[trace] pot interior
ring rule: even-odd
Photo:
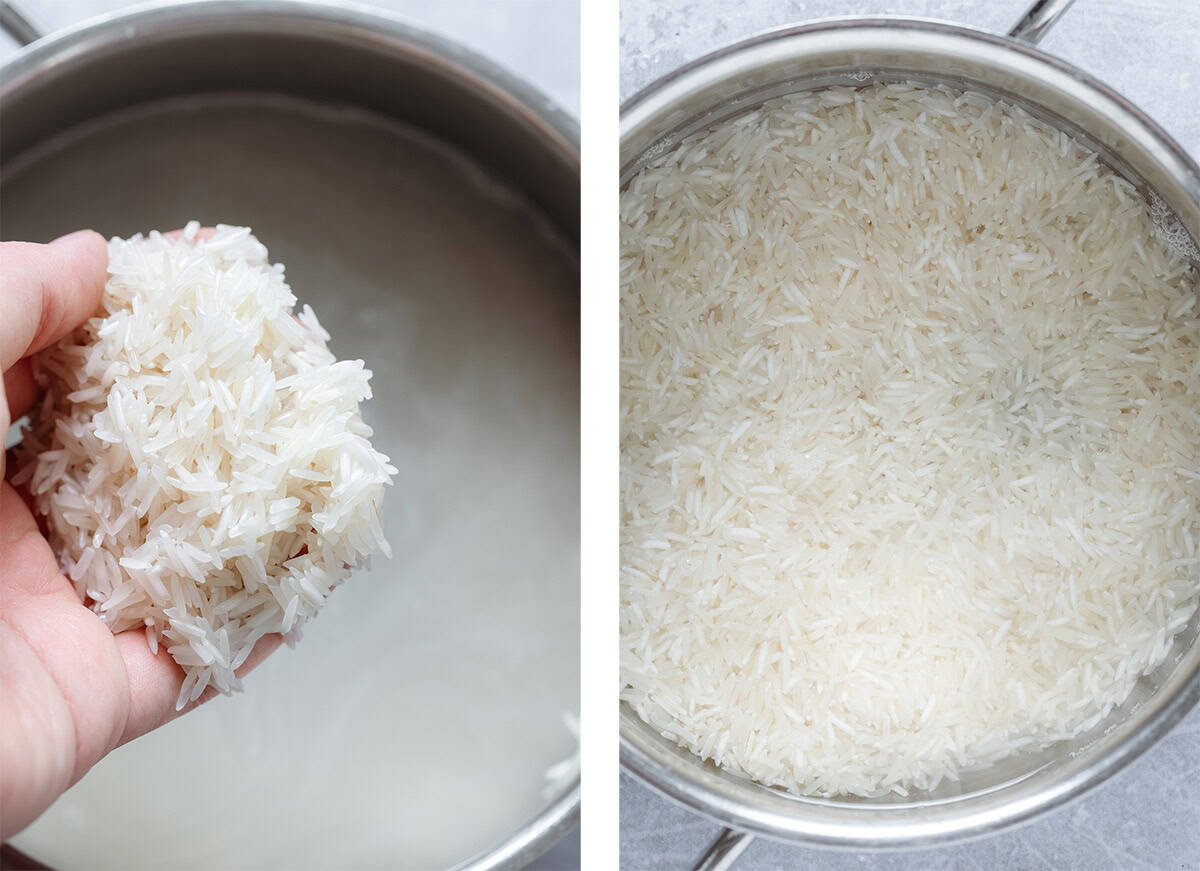
[[[122,107],[51,133],[5,163],[2,195],[3,238],[42,241],[86,225],[108,236],[179,227],[188,219],[250,225],[280,263],[300,303],[312,303],[339,358],[363,358],[375,374],[363,417],[375,430],[375,443],[400,470],[383,506],[385,529],[396,555],[356,574],[334,594],[295,650],[280,650],[248,678],[245,694],[215,702],[112,754],[12,843],[54,867],[446,867],[497,845],[567,792],[544,796],[544,770],[576,749],[561,714],[578,711],[579,529],[578,256],[571,228],[537,203],[536,192],[439,136],[368,107],[269,93],[188,93]],[[529,148],[513,160],[551,165],[556,156]]]
[[[976,91],[1020,107],[1091,148],[1154,203],[1162,237],[1175,253],[1200,267],[1200,172],[1192,161],[1131,122],[1136,110],[1102,86],[1098,101],[1070,68],[1028,47],[982,33],[930,22],[894,19],[835,22],[766,34],[701,60],[652,86],[622,108],[621,184],[689,136],[785,94],[898,82]],[[621,704],[622,762],[635,774],[682,803],[732,825],[771,836],[833,846],[877,847],[933,845],[985,833],[1027,818],[1080,792],[1142,751],[1200,699],[1200,616],[1198,612],[1177,638],[1164,663],[1140,681],[1131,697],[1088,733],[1037,752],[1024,752],[925,793],[872,799],[829,799],[798,796],[759,784],[702,760],[644,723],[626,703]]]
[[[6,163],[63,132],[116,111],[179,96],[227,92],[284,94],[324,104],[355,107],[420,128],[464,152],[483,168],[518,189],[572,241],[579,241],[579,160],[573,122],[543,96],[490,63],[437,36],[414,30],[396,21],[332,7],[250,1],[240,5],[236,16],[221,2],[193,2],[166,9],[146,9],[111,19],[47,45],[36,44],[10,63],[0,84],[6,122],[0,128],[0,158]]]
[[[980,32],[929,21],[859,19],[769,33],[695,63],[633,98],[623,109],[621,152],[621,185],[641,168],[692,134],[750,110],[775,97],[833,87],[861,87],[898,82],[974,91],[1019,107],[1085,145],[1159,207],[1164,237],[1178,254],[1200,264],[1200,168],[1133,106],[1099,82],[1083,81],[1076,70],[1027,46]]]

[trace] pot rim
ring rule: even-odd
[[[906,805],[852,805],[823,800],[790,799],[745,779],[722,773],[644,723],[627,703],[620,702],[620,756],[622,768],[667,798],[731,827],[778,840],[817,847],[870,850],[930,847],[974,839],[1022,824],[1083,795],[1144,753],[1200,702],[1200,657],[1193,655],[1191,662],[1180,662],[1173,692],[1165,698],[1153,697],[1137,711],[1137,729],[1122,729],[1122,723],[1061,767],[1053,781],[1031,790],[1025,781],[1037,775],[1036,771],[1002,785],[1015,788],[1012,797],[978,808],[954,808],[973,798],[997,794],[999,787],[950,799],[926,800],[935,818],[912,824],[898,819]],[[945,21],[904,16],[834,17],[767,30],[693,60],[647,85],[621,105],[621,181],[668,132],[651,128],[656,118],[703,90],[737,74],[788,57],[799,57],[836,39],[838,49],[879,47],[884,40],[905,39],[905,46],[931,50],[969,47],[973,56],[993,70],[1013,64],[1118,122],[1179,183],[1200,217],[1200,167],[1160,126],[1115,90],[1073,65],[1016,39]],[[770,807],[752,806],[743,799],[747,784],[779,800]],[[1199,217],[1188,226],[1193,238],[1200,238]],[[834,819],[819,808],[832,808],[844,818]],[[854,819],[860,809],[872,815],[870,819]]]
[[[569,156],[576,170],[580,164],[580,129],[578,121],[532,84],[483,55],[437,33],[412,26],[403,17],[377,8],[347,0],[240,0],[236,4],[223,0],[151,0],[121,10],[98,15],[41,37],[0,66],[0,102],[38,78],[67,64],[81,62],[91,53],[165,33],[239,31],[301,32],[312,22],[339,29],[370,45],[422,56],[504,104]]]
[[[495,62],[447,37],[411,25],[401,16],[359,3],[298,0],[154,0],[121,10],[102,14],[44,36],[19,51],[0,67],[0,103],[67,64],[81,64],[94,52],[119,50],[121,45],[167,33],[238,31],[302,32],[313,23],[335,28],[372,46],[422,56],[465,84],[482,91],[540,134],[554,150],[566,157],[577,175],[580,167],[580,130],[578,121],[537,88]],[[564,791],[502,841],[455,866],[456,871],[481,871],[522,867],[546,851],[580,819],[580,780],[578,776]]]
[[[1078,67],[1023,41],[973,27],[938,19],[906,16],[849,16],[818,19],[801,24],[772,28],[697,58],[646,85],[622,104],[619,129],[621,145],[662,109],[729,75],[736,68],[779,58],[799,43],[802,50],[832,37],[867,45],[885,35],[891,39],[924,40],[930,45],[970,44],[976,57],[989,64],[1018,63],[1024,71],[1035,71],[1043,80],[1076,99],[1103,111],[1128,131],[1136,131],[1139,144],[1146,146],[1173,176],[1184,180],[1192,201],[1200,208],[1200,166],[1161,126],[1114,89]],[[628,161],[622,158],[622,176],[626,172]]]

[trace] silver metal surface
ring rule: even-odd
[[[11,3],[6,0],[0,3],[0,28],[20,44],[27,45],[35,41],[41,35],[29,20]]]
[[[454,867],[451,871],[494,871],[523,868],[541,855],[560,837],[579,822],[581,786],[577,782],[574,787],[560,798],[546,814],[533,820],[497,848],[482,853]]]
[[[303,644],[268,659],[238,698],[220,699],[111,755],[13,843],[44,862],[95,867],[300,867],[306,863],[388,867],[513,868],[529,863],[579,818],[579,782],[542,799],[542,771],[575,748],[559,714],[578,705],[578,142],[576,125],[529,88],[459,47],[363,9],[287,2],[205,3],[148,6],[40,41],[1,70],[2,237],[43,240],[84,225],[113,236],[176,227],[189,218],[250,224],[287,270],[297,297],[314,305],[340,357],[363,357],[376,374],[364,416],[401,472],[384,505],[385,529],[398,555],[354,576],[307,629]]]
[[[1036,0],[1013,28],[1009,29],[1008,36],[1032,45],[1038,45],[1050,29],[1073,4],[1076,0]]]
[[[627,102],[621,112],[621,182],[686,136],[778,95],[835,85],[854,86],[872,82],[907,81],[976,90],[1013,102],[1083,141],[1148,195],[1159,197],[1193,240],[1200,237],[1200,169],[1158,126],[1114,91],[1071,65],[1016,40],[939,22],[911,19],[877,18],[835,20],[769,32],[706,56],[657,81]],[[1200,615],[1178,637],[1166,662],[1139,684],[1132,698],[1092,732],[1039,753],[1022,755],[964,777],[927,795],[863,801],[802,798],[769,789],[716,768],[651,729],[626,705],[621,708],[621,759],[626,769],[674,800],[735,828],[811,845],[862,848],[934,846],[986,834],[1029,820],[1086,792],[1143,752],[1185,715],[1200,698]]]
[[[729,828],[724,828],[693,868],[693,871],[726,871],[734,866],[737,860],[750,844],[754,837],[751,833],[742,832]]]
[[[520,186],[567,231],[578,237],[579,125],[542,95],[497,66],[446,39],[411,28],[401,20],[352,4],[329,5],[301,0],[239,0],[236,6],[217,0],[191,2],[152,2],[126,12],[101,16],[28,47],[0,70],[0,100],[4,101],[5,122],[0,129],[0,152],[6,161],[67,128],[115,110],[181,94],[226,91],[284,93],[364,108],[417,126],[464,149],[490,170]]]

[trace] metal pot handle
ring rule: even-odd
[[[42,35],[26,16],[7,0],[0,0],[0,28],[22,46],[26,46],[35,41]]]
[[[753,840],[755,836],[750,833],[728,828],[724,828],[702,857],[693,867],[692,871],[728,871]]]
[[[1034,45],[1038,44],[1048,31],[1072,5],[1075,0],[1035,0],[1016,25],[1011,28],[1007,35],[1012,38]]]

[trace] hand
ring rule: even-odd
[[[6,481],[0,482],[0,837],[8,837],[24,828],[111,750],[177,717],[174,704],[185,674],[163,647],[153,656],[141,629],[114,634],[79,600],[70,581],[60,572],[53,553],[21,496]],[[29,356],[53,344],[92,316],[99,304],[106,276],[107,252],[103,238],[93,231],[80,231],[45,245],[17,242],[0,242],[0,434],[35,404],[37,393]],[[279,636],[267,636],[238,673],[248,672],[280,643]],[[5,477],[5,456],[0,452],[0,478]],[[216,693],[210,689],[195,704],[202,703]]]

